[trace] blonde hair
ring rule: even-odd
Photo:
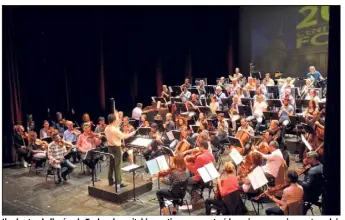
[[[230,174],[231,174],[235,172],[235,168],[232,162],[228,161],[230,162],[225,163],[224,167],[224,171],[225,171]]]

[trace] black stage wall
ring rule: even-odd
[[[185,76],[191,72],[191,77],[208,77],[214,84],[216,77],[228,75],[228,69],[233,70],[237,64],[238,7],[151,7],[147,6],[137,7],[117,7],[113,6],[99,7],[59,7],[55,6],[43,7],[34,6],[26,7],[9,7],[3,6],[3,106],[9,108],[3,108],[3,130],[11,129],[12,121],[25,121],[27,113],[32,113],[39,129],[43,120],[48,118],[48,107],[51,120],[55,118],[55,112],[60,110],[63,114],[71,115],[71,109],[74,109],[76,120],[81,121],[81,113],[88,112],[95,123],[99,115],[106,116],[110,110],[109,98],[114,97],[117,109],[129,113],[137,102],[142,102],[145,106],[151,104],[151,96],[157,95],[157,84],[182,85]],[[160,66],[161,77],[157,73],[157,66]],[[102,71],[104,75],[104,85],[101,79]]]

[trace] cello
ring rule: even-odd
[[[237,132],[236,136],[235,137],[240,140],[241,146],[239,147],[237,147],[233,145],[229,146],[229,149],[230,151],[235,147],[241,155],[243,155],[245,151],[245,147],[244,147],[246,143],[250,140],[251,137],[248,132],[244,129],[240,130],[242,131]]]

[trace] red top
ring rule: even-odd
[[[229,174],[227,177],[227,178],[221,180],[221,186],[222,188],[220,192],[221,196],[223,197],[239,189],[239,185],[238,180],[236,176],[232,174]]]
[[[214,157],[213,154],[208,151],[205,151],[205,152],[198,156],[195,160],[195,161],[194,165],[187,165],[187,168],[196,175],[194,175],[194,180],[197,181],[201,180],[200,179],[200,176],[196,169],[198,169],[214,161]]]

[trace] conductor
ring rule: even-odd
[[[121,175],[122,175],[121,171],[122,163],[122,155],[121,140],[127,139],[128,138],[134,136],[136,131],[134,131],[128,134],[124,134],[120,131],[120,127],[121,121],[115,114],[109,114],[108,117],[108,121],[109,125],[106,127],[104,132],[108,142],[108,152],[114,156],[114,158],[110,157],[110,162],[108,172],[108,176],[109,186],[111,186],[116,182],[117,184],[117,188],[123,187],[127,187],[126,186],[122,181]],[[114,181],[113,177],[115,171],[115,182]]]

